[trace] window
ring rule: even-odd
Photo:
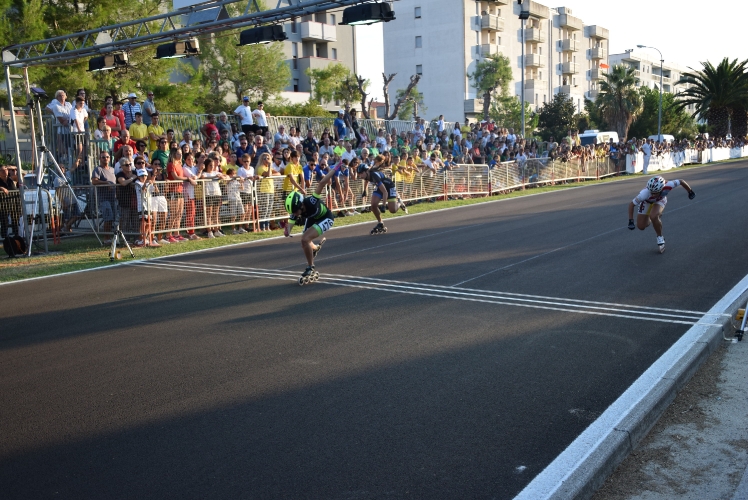
[[[296,18],[292,18],[291,21],[291,33],[297,33],[297,25]]]
[[[416,19],[420,19],[422,15],[421,12],[421,7],[415,7],[415,17]]]
[[[337,54],[337,50],[336,48],[332,48],[332,59],[336,60],[338,59]]]
[[[542,81],[543,77],[542,76],[542,71],[539,71],[538,74],[538,76],[539,74],[538,79]]]
[[[292,42],[292,55],[293,61],[292,68],[295,70],[299,69],[298,68],[298,43],[294,42]]]
[[[416,65],[416,74],[421,75],[423,74],[422,69],[422,65]]]
[[[336,25],[336,16],[335,14],[331,14],[330,17],[330,24],[332,25]]]
[[[416,36],[415,39],[415,47],[418,48],[422,48],[422,37],[420,36]]]
[[[299,79],[294,79],[293,82],[293,86],[294,92],[299,92]]]
[[[536,92],[535,97],[535,104],[537,107],[538,103],[538,95]]]
[[[544,94],[543,103],[545,104],[547,101],[547,96],[548,95]]]

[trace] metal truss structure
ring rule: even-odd
[[[196,36],[237,28],[278,22],[288,19],[323,11],[365,3],[371,0],[279,0],[275,9],[261,11],[256,0],[218,0],[198,4],[171,12],[91,30],[38,41],[14,45],[3,48],[3,66],[21,67],[47,64],[106,54],[111,52],[128,51],[139,47],[183,40]],[[242,13],[231,18],[226,6],[238,8]]]

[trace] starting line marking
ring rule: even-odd
[[[447,286],[413,283],[342,275],[327,274],[320,276],[319,283],[365,289],[375,289],[406,294],[467,301],[585,314],[678,324],[691,325],[699,324],[703,325],[712,324],[700,322],[707,316],[720,316],[703,312],[588,301],[472,289],[457,289]],[[299,277],[297,273],[290,271],[176,262],[152,261],[132,263],[139,266],[156,267],[169,270],[239,277],[261,278],[278,280],[297,281]]]

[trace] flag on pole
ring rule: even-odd
[[[602,69],[608,69],[611,67],[607,64],[603,63],[601,63],[599,67]]]

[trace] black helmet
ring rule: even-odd
[[[358,166],[357,171],[357,173],[360,174],[369,170],[369,168],[366,164],[362,163]]]

